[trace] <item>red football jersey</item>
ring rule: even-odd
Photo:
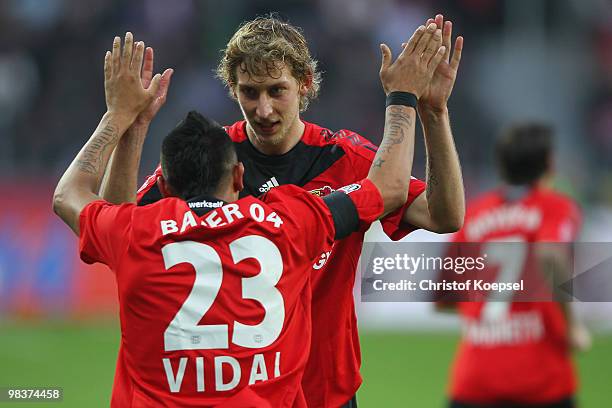
[[[566,321],[560,305],[554,302],[459,302],[458,307],[462,320],[463,334],[451,372],[450,394],[452,399],[466,403],[481,404],[501,403],[542,404],[558,401],[573,395],[576,389],[576,380],[568,346]],[[535,188],[523,192],[519,199],[507,200],[503,190],[490,193],[476,200],[468,206],[463,229],[454,236],[454,242],[476,242],[509,241],[526,243],[535,242],[568,242],[575,239],[580,226],[580,215],[577,207],[569,198],[547,189]],[[534,259],[527,255],[524,260]]]
[[[311,340],[311,298],[310,277],[313,272],[321,273],[317,267],[320,256],[332,250],[335,230],[332,212],[323,200],[295,186],[284,186],[268,193],[260,199],[248,196],[230,204],[201,197],[187,202],[177,198],[168,198],[146,206],[127,204],[119,206],[98,200],[83,209],[80,220],[80,249],[82,259],[87,262],[103,262],[116,273],[120,306],[121,340],[111,404],[117,407],[199,407],[210,406],[239,407],[278,407],[305,406],[301,382]],[[367,179],[347,192],[357,210],[356,216],[365,228],[383,212],[382,199],[376,187]]]
[[[324,254],[319,263],[320,267],[325,266],[327,273],[323,271],[313,276],[312,289],[312,319],[313,333],[310,353],[303,381],[303,387],[309,407],[337,407],[346,403],[354,396],[362,381],[359,371],[361,359],[353,292],[357,264],[361,253],[366,227],[335,243],[330,255]],[[365,178],[376,153],[377,147],[357,133],[347,130],[333,131],[305,121],[305,129],[301,141],[289,152],[280,156],[266,156],[255,149],[249,141],[245,130],[246,122],[240,121],[225,129],[236,145],[239,160],[245,164],[245,194],[258,195],[276,186],[286,184],[296,184],[322,197],[343,186]],[[404,206],[381,220],[384,231],[392,240],[398,240],[414,230],[414,226],[402,222],[402,217],[408,206],[425,190],[426,184],[412,177],[407,201]],[[154,184],[161,171],[159,167],[139,190],[138,201],[142,203],[153,202],[159,195]]]

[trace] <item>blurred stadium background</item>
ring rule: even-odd
[[[4,0],[0,2],[0,286],[0,386],[63,386],[64,401],[52,406],[88,407],[108,405],[118,341],[113,275],[101,266],[87,267],[78,260],[76,241],[50,210],[53,185],[94,127],[105,108],[102,81],[102,60],[114,37],[130,30],[156,50],[156,72],[168,67],[176,69],[167,103],[152,126],[143,157],[142,178],[156,166],[161,137],[189,110],[197,109],[227,124],[240,118],[240,111],[212,72],[222,48],[240,22],[273,10],[303,28],[324,73],[322,93],[302,118],[333,129],[350,128],[378,143],[383,128],[383,95],[378,78],[380,41],[390,44],[396,51],[417,26],[439,11],[455,23],[455,33],[465,36],[465,49],[459,78],[450,105],[456,143],[461,157],[468,199],[496,184],[491,147],[498,131],[513,120],[531,118],[552,122],[558,130],[558,186],[581,202],[585,217],[582,241],[610,241],[612,224],[612,3],[608,0],[386,0],[188,1],[140,0],[124,1],[91,0]],[[443,405],[447,372],[458,334],[457,321],[451,316],[436,315],[429,304],[362,304],[358,304],[362,337],[364,384],[359,395],[360,407],[439,407]],[[609,375],[612,362],[611,305],[605,303],[577,304],[579,312],[596,334],[593,350],[577,357],[581,378],[580,406],[591,408],[609,407],[612,400]],[[414,168],[416,177],[424,177],[424,149],[419,140]],[[409,237],[413,241],[441,240],[445,238],[421,233]],[[384,239],[374,230],[369,239]]]

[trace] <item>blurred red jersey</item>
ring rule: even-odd
[[[303,381],[304,390],[309,408],[338,407],[348,402],[354,396],[362,382],[360,371],[361,358],[353,291],[357,267],[367,227],[335,243],[332,253],[322,255],[318,267],[321,271],[313,276],[312,287],[312,313],[313,339]],[[304,134],[298,144],[285,154],[277,156],[265,155],[255,149],[249,141],[245,130],[246,121],[239,121],[226,128],[236,147],[238,158],[245,166],[245,188],[242,193],[256,196],[280,185],[295,184],[320,196],[325,196],[341,187],[367,177],[372,162],[378,148],[359,134],[345,129],[334,132],[312,123],[304,122],[305,127]],[[408,197],[404,206],[380,220],[386,234],[393,240],[399,240],[416,228],[401,220],[406,210],[426,188],[425,182],[412,177]],[[161,173],[159,166],[139,190],[138,199],[140,204],[152,203],[160,197],[155,181]]]
[[[450,395],[453,400],[475,404],[509,403],[528,404],[539,404],[555,402],[574,395],[576,388],[576,381],[568,344],[566,320],[560,305],[554,302],[496,302],[459,302],[458,307],[462,320],[463,334],[451,373]],[[504,190],[492,192],[476,200],[468,206],[463,229],[455,235],[453,242],[465,242],[512,241],[528,250],[527,243],[536,242],[568,242],[575,239],[580,226],[580,215],[577,206],[568,198],[550,190],[536,188],[519,192],[518,199],[508,200]],[[500,275],[504,264],[500,261]]]
[[[102,201],[91,203],[81,213],[80,251],[83,261],[105,263],[116,273],[120,305],[121,340],[111,404],[115,407],[277,407],[306,406],[301,383],[311,341],[311,300],[310,277],[321,255],[332,251],[335,231],[333,210],[321,199],[295,186],[284,186],[268,193],[260,199],[246,197],[232,203],[200,197],[186,202],[177,198],[167,198],[145,206],[129,204],[118,206]],[[382,199],[375,186],[367,179],[347,190],[356,210],[355,218],[367,226],[382,213]]]

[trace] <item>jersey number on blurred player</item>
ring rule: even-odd
[[[484,244],[483,253],[487,255],[489,262],[494,265],[499,265],[499,272],[497,276],[497,282],[513,283],[518,282],[524,268],[528,249],[523,237],[519,235],[509,236],[490,240]],[[511,301],[511,294],[492,291],[483,307],[482,314],[483,319],[490,322],[502,320],[506,317]],[[507,246],[501,243],[507,243]]]

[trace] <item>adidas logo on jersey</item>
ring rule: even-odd
[[[272,177],[271,179],[267,181],[259,188],[259,192],[264,193],[268,192],[271,189],[279,186],[279,184],[275,177]]]

